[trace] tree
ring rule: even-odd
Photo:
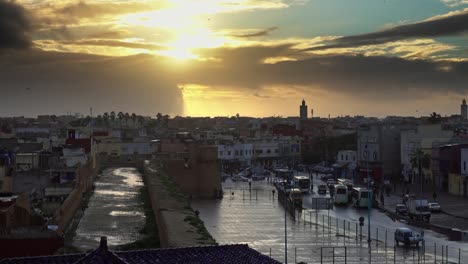
[[[120,111],[117,115],[118,118],[120,122],[120,126],[122,123],[123,118],[124,120],[124,113]]]
[[[156,117],[157,123],[159,126],[161,124],[162,118],[163,117],[161,113],[157,113]]]
[[[132,122],[133,120],[133,122],[134,127],[137,119],[137,115],[134,113],[132,113],[131,116]]]
[[[431,168],[430,167],[431,159],[431,155],[423,152],[422,149],[416,149],[411,155],[410,162],[413,168],[418,168],[419,166],[419,161],[421,161],[421,167],[427,169]]]
[[[110,116],[111,121],[114,122],[115,118],[116,120],[116,115],[115,111],[111,111]]]
[[[436,113],[437,112],[433,112],[430,116],[429,118],[429,122],[433,124],[436,124],[441,123],[441,115]]]
[[[168,125],[170,116],[166,114],[166,115],[163,116],[163,119],[164,125],[167,129]]]
[[[103,115],[103,118],[105,125],[108,125],[109,115],[106,111]]]
[[[128,127],[128,120],[130,119],[130,115],[127,111],[124,115],[125,122],[127,127]]]

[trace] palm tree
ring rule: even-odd
[[[125,122],[127,127],[128,127],[128,120],[130,119],[130,115],[127,111],[124,115]]]
[[[441,115],[436,113],[437,112],[434,112],[430,115],[429,120],[432,124],[437,124],[441,122]]]
[[[116,114],[115,111],[111,111],[110,116],[110,120],[111,118],[112,124],[114,122],[116,118]]]
[[[156,118],[158,126],[159,125],[160,125],[162,118],[163,117],[161,113],[157,113]]]
[[[168,125],[170,116],[166,114],[166,115],[163,116],[163,119],[164,125],[167,129]]]
[[[135,113],[132,113],[131,116],[131,118],[133,122],[133,125],[134,127],[136,122],[137,116]]]
[[[108,125],[109,115],[106,111],[103,115],[103,119],[106,126]]]
[[[118,118],[120,122],[120,126],[122,123],[122,121],[124,117],[124,113],[120,111],[117,115]]]

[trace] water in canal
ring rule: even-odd
[[[88,207],[85,211],[77,228],[75,236],[71,245],[83,251],[91,249],[96,249],[99,245],[100,236],[107,236],[108,246],[113,246],[132,242],[140,238],[139,230],[144,226],[145,218],[141,201],[138,198],[140,188],[143,187],[142,176],[135,168],[113,168],[104,171],[95,184],[96,188],[88,203]]]

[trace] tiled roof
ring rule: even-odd
[[[235,264],[241,263],[262,264],[275,264],[279,262],[248,247],[248,245],[233,245],[211,246],[162,249],[114,252],[108,250],[105,238],[102,239],[101,246],[96,250],[87,254],[82,254],[55,256],[24,258],[6,259],[0,262],[0,264],[93,264],[97,263],[112,264],[158,264],[162,263],[167,264],[199,264],[212,263]]]

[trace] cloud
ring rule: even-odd
[[[38,15],[38,20],[46,24],[75,24],[84,19],[93,19],[93,23],[97,23],[96,19],[108,16],[111,18],[120,15],[131,13],[145,12],[151,10],[155,10],[163,7],[165,5],[160,1],[154,3],[139,1],[124,2],[114,1],[99,2],[87,1],[79,1],[69,2],[65,4],[57,3],[50,3],[47,5],[36,7],[35,10]]]
[[[454,7],[462,5],[464,5],[468,4],[468,0],[442,0],[440,1],[450,7]]]
[[[273,47],[255,47],[231,49],[223,48],[212,50],[205,50],[205,56],[210,56],[217,59],[212,61],[200,61],[180,73],[175,69],[167,75],[176,76],[178,82],[217,87],[236,87],[240,89],[260,91],[262,87],[277,86],[285,86],[322,87],[328,91],[344,94],[357,98],[402,100],[408,98],[408,93],[415,95],[417,91],[424,95],[449,93],[464,94],[466,90],[468,62],[440,62],[417,59],[409,60],[403,58],[380,56],[332,55],[314,56],[293,61],[284,61],[273,64],[261,63],[267,58],[281,56],[287,56],[292,52],[288,45]]]
[[[171,115],[183,114],[183,99],[177,84],[162,74],[158,74],[158,69],[153,62],[154,58],[148,55],[138,55],[116,58],[85,54],[50,52],[45,52],[34,49],[27,52],[11,52],[0,55],[0,75],[2,94],[0,98],[0,113],[7,115],[23,115],[34,116],[38,114],[74,112],[86,113],[90,107],[101,113],[105,111],[121,111],[152,115],[158,112],[167,113]]]
[[[10,48],[17,49],[26,48],[30,47],[32,43],[29,34],[31,29],[31,25],[27,15],[26,10],[22,6],[18,4],[13,1],[7,0],[0,0],[0,49],[5,48]]]
[[[246,34],[236,35],[232,35],[232,37],[243,38],[247,38],[263,36],[268,36],[270,32],[271,32],[278,29],[278,27],[271,27],[264,30],[252,33]]]
[[[97,46],[118,47],[136,49],[157,50],[161,50],[166,48],[164,47],[159,45],[147,43],[129,42],[128,41],[97,39],[84,39],[86,40],[68,41],[64,41],[60,42],[61,44],[70,45],[76,45]]]
[[[311,51],[338,48],[355,47],[369,45],[374,45],[413,38],[428,38],[446,36],[457,35],[468,31],[468,8],[462,11],[452,12],[444,15],[436,16],[420,22],[402,25],[375,32],[365,34],[348,36],[338,38],[331,42],[331,44],[304,49],[304,51]]]

